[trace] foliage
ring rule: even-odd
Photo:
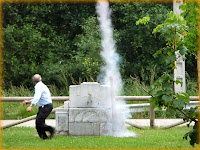
[[[19,85],[24,82],[24,78],[28,78],[30,80],[31,76],[36,72],[39,72],[40,68],[39,69],[39,64],[40,64],[48,58],[44,50],[47,46],[48,49],[48,39],[43,37],[42,37],[41,33],[34,29],[34,26],[30,24],[27,24],[18,28],[16,25],[8,25],[6,29],[4,29],[3,47],[5,51],[3,57],[4,57],[3,62],[3,75],[5,86],[10,85],[9,81],[10,82],[14,85]]]
[[[146,25],[150,20],[150,17],[143,17],[143,18],[138,20],[137,22],[136,20],[136,25],[142,24]]]
[[[187,25],[186,27],[186,21],[181,18],[182,17],[173,13],[175,12],[172,11],[167,14],[167,17],[164,24],[161,24],[156,27],[153,31],[152,34],[160,33],[160,36],[164,37],[166,42],[166,47],[162,48],[155,53],[154,55],[155,57],[159,55],[160,61],[165,61],[166,65],[169,65],[173,68],[171,69],[175,69],[175,61],[181,57],[183,59],[185,59],[185,54],[187,53],[187,49],[184,44],[184,37],[186,34]],[[181,55],[176,56],[176,53]]]
[[[78,84],[83,81],[92,80],[87,78],[91,75],[95,82],[97,75],[91,74],[85,75],[81,73],[86,71],[87,69],[83,67],[83,62],[88,58],[92,58],[94,62],[100,64],[95,67],[95,71],[99,72],[102,61],[100,57],[100,49],[101,51],[99,27],[95,10],[95,3],[82,4],[72,3],[19,3],[5,2],[2,7],[3,11],[3,82],[3,86],[8,89],[12,85],[19,86],[24,85],[32,89],[32,85],[30,79],[34,73],[40,73],[43,77],[44,82],[49,85],[56,85],[60,90],[65,89],[67,94],[67,87],[71,84]],[[151,57],[157,48],[163,44],[163,41],[145,32],[156,26],[154,25],[148,25],[145,27],[138,28],[134,22],[142,16],[148,15],[158,23],[163,22],[165,14],[171,9],[171,4],[143,3],[112,3],[111,6],[113,10],[112,16],[113,20],[114,34],[119,53],[122,56],[121,71],[123,78],[127,78],[130,74],[140,76],[142,76],[140,71],[142,66],[144,66],[144,73],[146,73],[157,63],[157,59]],[[157,66],[157,71],[160,72],[161,66]],[[142,79],[148,83],[149,79],[147,78]]]
[[[161,59],[165,60],[166,64],[170,64],[173,70],[174,69],[175,69],[176,54],[177,50],[180,58],[181,56],[184,60],[185,59],[184,57],[187,52],[187,48],[184,46],[185,42],[184,37],[186,35],[186,28],[187,30],[186,22],[180,17],[182,16],[175,15],[172,11],[170,14],[169,12],[166,20],[165,23],[157,26],[153,31],[153,33],[155,33],[160,32],[162,36],[164,36],[166,40],[166,45],[168,45],[164,48],[165,52],[164,52],[162,48],[161,50],[157,51],[156,55],[159,54]],[[182,84],[179,80],[174,81],[174,76],[168,74],[164,74],[160,79],[158,79],[159,84],[162,84],[162,87],[166,87],[160,91],[157,91],[154,98],[151,99],[155,107],[159,107],[160,108],[164,106],[168,108],[169,109],[175,109],[181,111],[182,111],[186,103],[190,102],[189,95],[185,93],[176,93],[176,95],[174,95],[173,86],[173,84]],[[197,127],[198,121],[194,118],[198,118],[197,113],[198,108],[197,107],[195,108],[191,108],[189,113],[185,115],[184,119],[191,122],[194,121],[195,125],[191,131],[185,134],[184,138],[187,139],[187,135],[191,138],[190,143],[193,147],[195,145],[193,144],[198,144],[198,135],[197,131],[198,129],[198,125]],[[187,32],[188,33],[190,34],[190,32]]]
[[[190,78],[186,72],[186,79],[187,87],[187,91],[188,95],[192,96],[193,95],[198,95],[198,84],[197,79],[195,80]]]
[[[189,72],[190,72],[190,76],[194,76],[197,77],[197,63],[196,58],[197,60],[197,53],[196,55],[198,48],[198,38],[197,40],[198,34],[197,30],[198,26],[198,14],[199,10],[198,6],[198,2],[194,1],[185,1],[183,5],[180,6],[180,10],[181,8],[183,12],[181,14],[182,18],[183,16],[185,21],[186,19],[186,25],[188,26],[187,31],[184,37],[184,41],[185,45],[188,49],[187,53],[189,54],[185,55],[187,59],[186,62],[186,71]],[[191,63],[194,64],[193,70],[191,67],[190,67]]]
[[[186,139],[186,141],[189,135],[190,138],[190,145],[194,146],[195,144],[199,144],[199,138],[198,134],[199,136],[198,131],[198,124],[199,123],[195,122],[195,125],[194,125],[192,130],[188,132],[184,135],[183,139]]]
[[[184,4],[180,6],[180,10],[181,8],[183,12],[182,12],[181,16],[184,17],[184,21],[185,19],[188,27],[187,32],[187,33],[184,39],[186,47],[188,48],[188,55],[185,56],[187,57],[186,64],[186,71],[189,72],[190,72],[190,76],[198,77],[197,76],[197,63],[196,58],[197,60],[198,41],[197,36],[198,38],[198,21],[199,9],[199,5],[197,1],[184,1]],[[195,67],[190,68],[191,64],[195,65],[193,66]]]
[[[155,28],[154,28],[152,33],[155,34],[159,34],[160,37],[164,37],[164,38],[166,42],[166,46],[157,51],[154,55],[154,57],[160,56],[159,57],[161,62],[162,60],[166,65],[170,65],[172,67],[168,71],[164,73],[161,77],[156,80],[152,87],[151,91],[150,91],[152,95],[151,96],[150,101],[155,108],[159,108],[160,109],[165,108],[169,111],[177,110],[184,114],[185,116],[184,120],[190,121],[190,122],[194,121],[195,123],[193,130],[188,133],[183,137],[187,139],[188,134],[191,139],[190,143],[193,147],[195,143],[198,144],[197,135],[198,137],[197,130],[197,126],[196,124],[199,122],[195,119],[197,119],[197,108],[191,108],[189,112],[187,113],[183,111],[184,108],[186,103],[189,103],[190,99],[188,94],[183,92],[181,93],[175,93],[174,90],[174,84],[181,84],[183,83],[178,80],[174,80],[173,71],[175,69],[176,69],[175,63],[176,59],[180,59],[181,58],[185,59],[185,57],[184,57],[187,52],[187,48],[185,46],[184,36],[186,35],[187,26],[186,25],[186,21],[181,18],[181,16],[177,15],[173,12],[172,11],[167,14],[167,17],[164,23],[159,25]],[[149,20],[143,20],[142,22],[140,19],[138,24],[144,24]]]
[[[33,90],[30,90],[26,87],[22,86],[18,87],[11,85],[9,89],[7,91],[6,89],[2,90],[2,96],[6,97],[19,96],[33,96],[34,93]]]
[[[83,29],[83,33],[78,35],[75,39],[74,42],[74,43],[77,47],[77,51],[75,56],[77,64],[78,63],[80,63],[80,67],[77,71],[76,74],[79,74],[81,70],[82,78],[85,81],[97,81],[97,76],[99,75],[100,69],[102,62],[100,54],[101,46],[101,41],[97,19],[96,17],[90,17],[86,19],[85,19],[82,25],[81,26],[82,31]]]
[[[87,80],[87,82],[92,81],[94,82],[96,80],[94,80],[97,76],[99,73],[97,69],[99,69],[99,65],[98,62],[95,62],[91,59],[93,58],[86,58],[88,59],[84,59],[86,60],[82,63],[85,69],[85,71],[81,73],[85,76],[85,77]]]
[[[120,67],[123,78],[127,78],[131,75],[140,77],[140,80],[144,81],[149,84],[149,78],[143,78],[142,75],[141,68],[143,68],[143,74],[148,75],[151,69],[156,66],[157,75],[160,75],[167,67],[158,64],[159,59],[151,56],[156,52],[157,48],[158,49],[164,45],[164,40],[152,35],[151,32],[153,28],[155,28],[156,24],[159,24],[165,20],[165,15],[172,9],[172,5],[168,3],[149,3],[136,2],[132,3],[117,3],[112,5],[111,7],[113,11],[112,17],[113,25],[119,36],[116,43],[117,45],[117,49],[120,54],[123,58],[123,61]],[[143,17],[149,17],[155,23],[150,23],[143,26],[138,26],[134,23],[138,20]]]
[[[6,2],[2,4],[3,14],[3,85],[4,89],[9,89],[12,85],[20,87],[22,85],[32,89],[31,77],[35,73],[41,73],[44,83],[53,87],[55,95],[67,95],[69,85],[74,84],[79,84],[84,81],[96,81],[97,74],[93,72],[99,72],[102,61],[100,57],[100,49],[101,51],[99,27],[95,10],[95,3],[25,3]],[[173,8],[170,3],[137,3],[111,3],[112,13],[112,19],[114,31],[114,39],[116,40],[117,50],[122,57],[120,65],[120,69],[123,79],[127,79],[131,75],[139,77],[144,84],[152,83],[152,79],[150,73],[152,69],[156,70],[155,77],[156,78],[166,71],[169,66],[159,62],[159,57],[151,57],[160,47],[164,47],[165,43],[165,38],[152,35],[151,32],[156,25],[164,22],[166,14]],[[189,75],[196,74],[194,57],[186,63]],[[152,19],[144,26],[137,26],[134,22],[145,16]],[[88,66],[84,67],[84,60],[92,57],[92,63],[99,64],[91,68],[92,72],[87,72]]]
[[[183,12],[181,14],[182,18],[183,16],[185,21],[186,20],[188,28],[187,30],[187,34],[184,39],[186,47],[189,49],[188,53],[196,55],[196,51],[198,50],[198,39],[197,41],[198,33],[198,15],[199,13],[198,2],[192,1],[185,1],[183,5],[180,6],[180,8]]]
[[[61,77],[63,77],[63,73],[61,72],[60,68],[64,71],[66,66],[65,62],[71,60],[76,52],[76,47],[72,41],[78,34],[82,32],[80,26],[85,18],[88,18],[94,12],[94,8],[92,3],[88,4],[79,4],[79,5],[71,3],[12,3],[3,3],[3,15],[4,19],[3,24],[4,29],[3,30],[3,47],[4,51],[3,52],[3,69],[4,73],[3,74],[4,88],[8,88],[12,84],[16,86],[25,85],[28,87],[32,87],[30,79],[34,73],[40,73],[43,77],[45,83],[50,84],[54,84],[60,88],[64,88],[70,84],[71,84],[70,80],[65,84],[61,83]],[[66,72],[64,72],[65,76],[66,76]]]

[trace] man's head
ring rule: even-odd
[[[35,74],[33,77],[33,81],[35,84],[41,81],[42,81],[42,77],[38,74]]]

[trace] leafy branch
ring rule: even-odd
[[[136,81],[145,92],[155,98],[149,91],[144,88],[140,82],[141,81],[137,78],[135,78],[130,75],[131,78]]]
[[[167,18],[163,24],[157,25],[157,27],[153,29],[152,34],[156,35],[157,33],[161,37],[165,39],[166,43],[165,47],[160,48],[154,55],[154,57],[159,57],[160,61],[166,65],[171,66],[161,77],[156,80],[152,87],[150,91],[147,91],[141,84],[137,79],[137,82],[142,88],[145,92],[152,96],[150,99],[150,101],[155,109],[155,107],[162,109],[164,106],[168,110],[176,110],[180,112],[185,116],[184,120],[192,122],[193,120],[195,123],[195,125],[191,131],[185,134],[183,138],[186,139],[189,135],[190,139],[190,143],[193,147],[195,143],[198,144],[198,130],[197,126],[198,122],[197,118],[198,112],[198,107],[190,108],[189,112],[187,113],[183,110],[186,104],[190,102],[190,99],[188,94],[184,92],[180,93],[175,93],[174,85],[179,83],[182,87],[182,82],[178,80],[174,80],[173,70],[176,69],[175,62],[178,58],[186,59],[185,56],[188,50],[185,46],[185,42],[184,38],[187,33],[188,26],[186,25],[186,21],[181,18],[181,16],[177,15],[172,11],[167,14]],[[151,18],[144,17],[136,22],[136,24],[147,24]],[[136,79],[131,76],[132,79]]]

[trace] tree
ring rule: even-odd
[[[172,9],[172,5],[168,3],[164,4],[156,3],[149,3],[135,2],[133,3],[116,3],[112,5],[113,13],[112,17],[113,23],[114,28],[118,31],[119,37],[117,40],[117,47],[118,51],[122,57],[123,61],[121,65],[122,69],[122,74],[123,78],[127,78],[131,74],[137,76],[139,76],[141,80],[146,81],[144,82],[149,83],[149,76],[150,76],[149,72],[156,66],[156,71],[159,76],[166,68],[161,65],[157,63],[159,58],[151,57],[157,50],[165,44],[164,39],[156,37],[151,34],[152,29],[156,27],[156,25],[162,23],[165,19],[166,14]],[[143,17],[148,15],[152,19],[154,23],[148,24],[145,26],[137,26],[135,23],[138,19]],[[144,70],[145,77],[142,78],[142,74],[141,70]]]
[[[187,35],[185,37],[185,44],[188,49],[188,55],[185,56],[187,57],[186,64],[186,69],[188,73],[189,73],[192,78],[197,78],[197,63],[196,58],[197,60],[198,41],[197,39],[198,35],[198,17],[199,9],[198,2],[196,1],[184,1],[184,4],[180,6],[180,9],[183,11],[181,15],[186,21],[188,27],[187,31]]]
[[[3,76],[4,86],[8,86],[11,84],[16,85],[20,85],[24,83],[25,83],[30,86],[30,77],[36,72],[41,73],[40,68],[40,64],[45,60],[49,57],[48,56],[44,50],[47,47],[49,47],[48,42],[49,44],[49,39],[46,38],[41,35],[41,33],[34,29],[34,26],[30,24],[25,25],[21,27],[17,27],[16,25],[9,25],[5,30],[4,28],[3,49],[4,49],[3,54]]]
[[[49,84],[55,84],[59,87],[62,87],[63,85],[60,80],[62,74],[59,68],[63,68],[66,67],[63,61],[70,60],[72,56],[74,56],[76,52],[76,47],[72,42],[76,36],[82,32],[82,30],[79,26],[85,18],[89,17],[95,10],[92,3],[88,4],[79,4],[79,5],[71,3],[12,3],[3,3],[3,14],[4,18],[3,25],[4,29],[3,30],[3,46],[3,68],[4,72],[3,74],[4,88],[9,86],[9,82],[16,86],[23,85],[27,85],[28,87],[32,87],[30,80],[31,76],[35,73],[39,73],[43,76],[46,83]]]
[[[90,3],[86,4],[76,3],[15,3],[5,2],[3,5],[3,34],[4,38],[3,45],[3,66],[4,74],[3,79],[5,87],[9,88],[9,82],[16,86],[22,85],[26,85],[30,88],[32,88],[30,80],[31,74],[40,73],[44,78],[46,85],[54,84],[61,89],[71,84],[79,83],[82,81],[87,81],[96,80],[102,62],[100,56],[100,39],[97,18],[95,10],[95,3]],[[165,16],[168,11],[172,9],[172,5],[167,3],[166,4],[152,3],[112,3],[111,6],[113,11],[112,16],[114,32],[114,37],[116,41],[117,49],[121,56],[121,61],[120,70],[123,78],[127,78],[131,74],[138,76],[147,83],[149,83],[149,73],[152,68],[156,68],[156,72],[160,75],[168,68],[156,63],[160,59],[152,57],[158,48],[165,46],[164,38],[159,38],[151,34],[152,29],[165,20]],[[143,26],[139,26],[135,25],[135,21],[144,16],[149,16],[154,23]],[[91,68],[82,64],[87,59],[92,57],[92,62],[99,65]],[[193,59],[190,60],[190,72],[195,72],[193,68]],[[26,58],[27,62],[23,62],[22,59]],[[89,68],[94,71],[86,72]],[[16,79],[20,76],[22,80]]]
[[[177,111],[181,112],[185,117],[183,119],[191,122],[188,124],[188,127],[192,121],[196,123],[195,124],[193,128],[190,132],[186,133],[183,138],[187,139],[188,135],[190,138],[190,144],[193,146],[199,143],[198,138],[198,119],[197,121],[198,115],[197,117],[198,111],[198,107],[192,108],[189,109],[191,110],[187,113],[183,110],[185,105],[190,102],[189,96],[188,94],[183,92],[181,93],[175,93],[174,90],[174,84],[181,84],[183,83],[178,80],[174,80],[173,71],[176,67],[175,65],[176,57],[176,52],[180,52],[179,53],[178,57],[183,57],[181,58],[185,59],[185,55],[188,51],[188,50],[185,46],[185,42],[184,38],[186,34],[187,30],[186,21],[181,18],[181,16],[177,15],[172,12],[174,11],[168,13],[165,22],[159,25],[155,28],[154,29],[152,33],[155,34],[159,34],[159,36],[164,37],[166,43],[165,47],[162,48],[157,51],[154,56],[155,57],[159,56],[160,60],[160,61],[164,61],[166,65],[170,65],[172,67],[167,72],[163,73],[163,75],[159,78],[156,81],[152,87],[151,92],[150,90],[151,96],[150,101],[155,108],[158,107],[156,108],[162,109],[163,107],[172,112]],[[149,22],[150,18],[144,17],[136,22],[136,24],[145,24]]]

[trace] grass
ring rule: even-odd
[[[3,111],[2,119],[4,120],[21,119],[34,115],[38,112],[38,108],[37,106],[33,107],[32,111],[31,112],[27,112],[26,110],[28,106],[27,106],[20,104],[22,102],[3,102],[3,107],[2,111]],[[53,107],[55,108],[63,105],[65,103],[61,102],[53,102]],[[55,118],[55,114],[49,114],[51,115],[47,118],[51,118],[51,119]]]
[[[49,149],[50,148],[54,149],[59,148],[59,149],[70,148],[101,148],[99,149],[106,148],[118,149],[125,148],[132,148],[130,149],[139,148],[179,148],[198,149],[196,148],[192,148],[187,140],[183,140],[183,135],[192,128],[184,127],[176,127],[171,129],[165,130],[157,129],[151,130],[149,129],[145,130],[141,130],[134,128],[130,127],[129,129],[135,132],[140,135],[137,137],[126,137],[122,138],[118,137],[114,137],[108,136],[110,137],[88,136],[81,137],[65,136],[57,135],[51,140],[43,140],[38,137],[35,129],[30,127],[12,127],[2,131],[2,144],[4,149],[13,148],[11,149],[22,148],[30,149],[32,148],[36,149],[37,148],[41,148],[39,149],[45,148]]]

